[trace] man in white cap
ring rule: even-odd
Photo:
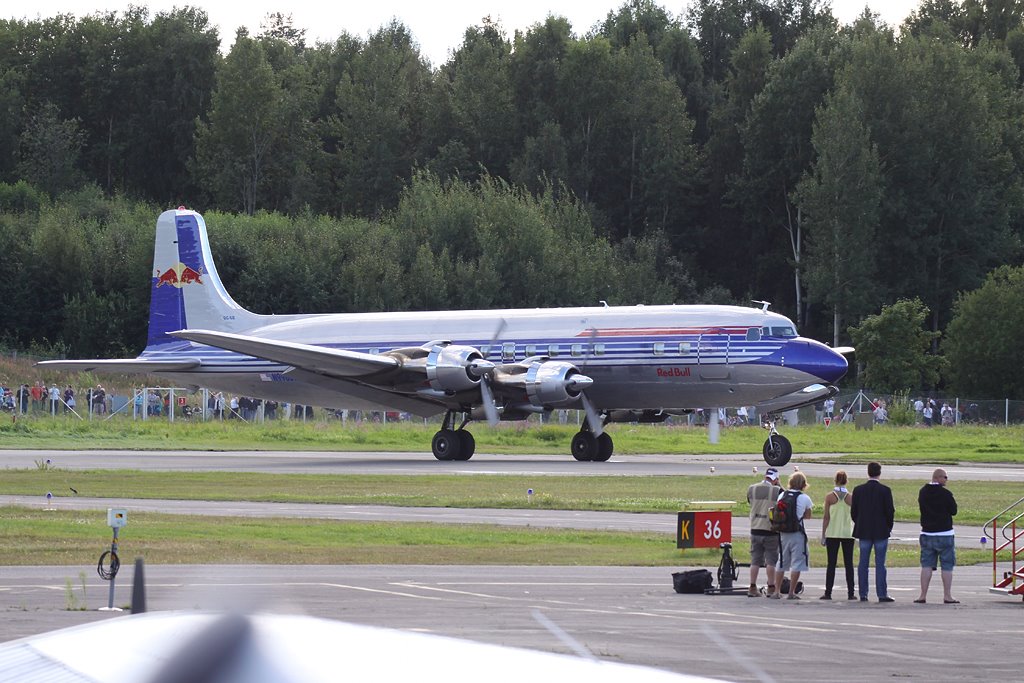
[[[765,472],[763,481],[748,487],[747,496],[750,512],[749,512],[751,535],[750,585],[747,593],[748,597],[758,597],[757,579],[760,567],[764,566],[767,572],[768,588],[767,594],[771,595],[775,591],[776,579],[776,567],[779,557],[779,534],[773,531],[767,514],[783,491],[779,485],[779,475],[776,468],[770,467]]]

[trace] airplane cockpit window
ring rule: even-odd
[[[503,360],[515,360],[515,343],[512,342],[502,343],[502,356]]]
[[[380,351],[379,348],[370,348],[368,351],[369,354],[375,355],[379,355]]]
[[[792,338],[797,336],[795,329],[790,326],[774,326],[772,327],[767,327],[761,328],[761,334],[764,336]]]
[[[746,341],[759,341],[761,338],[761,328],[748,328],[746,335]]]

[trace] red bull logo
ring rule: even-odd
[[[169,285],[178,288],[190,284],[204,284],[201,278],[202,274],[198,271],[179,262],[177,265],[161,272],[158,268],[155,273],[155,286],[158,288],[165,285]]]

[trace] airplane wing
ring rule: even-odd
[[[219,681],[223,683],[331,683],[344,679],[393,681],[414,680],[426,683],[474,683],[486,678],[504,682],[534,679],[611,683],[625,680],[637,683],[715,683],[708,679],[617,662],[473,642],[434,635],[373,627],[303,616],[261,614],[250,616],[204,612],[152,612],[123,616],[0,644],[0,667],[4,680],[49,680],[73,683],[110,683],[128,681]]]
[[[207,330],[194,330],[188,329],[168,333],[175,337],[272,361],[338,377],[359,377],[400,367],[398,360],[389,356],[376,355],[284,341],[279,341],[245,335]]]
[[[156,360],[133,358],[127,359],[69,360],[59,360],[41,361],[35,364],[52,370],[81,372],[98,371],[110,373],[141,374],[190,370],[201,366],[201,360],[196,358],[187,358],[171,360]]]

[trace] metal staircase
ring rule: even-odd
[[[992,541],[993,565],[993,585],[989,592],[1010,595],[1020,595],[1024,599],[1024,520],[1024,498],[1021,498],[988,521],[983,528],[984,535]],[[998,561],[999,553],[1008,549],[1010,564],[1010,571],[1003,571],[1003,577],[999,578]]]

